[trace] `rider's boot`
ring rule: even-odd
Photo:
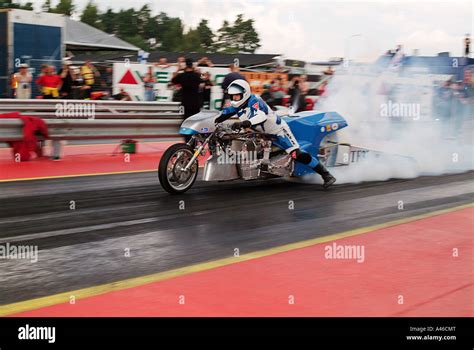
[[[297,149],[294,153],[296,160],[311,167],[317,173],[322,176],[324,181],[323,188],[325,189],[329,188],[333,184],[334,184],[336,180],[323,165],[314,158],[308,153]],[[317,163],[315,167],[314,163]]]
[[[335,183],[336,179],[335,177],[331,175],[327,169],[320,163],[319,163],[312,169],[322,177],[324,182],[323,187],[325,189],[329,188],[331,185]]]

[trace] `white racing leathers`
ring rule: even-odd
[[[274,113],[262,99],[252,94],[244,108],[227,107],[223,109],[222,116],[231,116],[236,114],[241,122],[247,120],[251,122],[251,126],[254,130],[259,131],[276,136],[277,140],[273,142],[279,148],[284,149],[288,154],[295,150],[299,149],[299,145],[291,130],[286,122]]]

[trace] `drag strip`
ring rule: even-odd
[[[186,195],[170,196],[161,189],[155,172],[0,183],[0,244],[25,245],[38,245],[40,259],[35,263],[25,260],[0,260],[1,305],[168,270],[201,262],[233,256],[237,249],[241,254],[430,212],[473,202],[474,183],[473,172],[443,176],[335,186],[333,190],[324,193],[319,186],[290,183],[284,181],[215,183],[198,182]]]

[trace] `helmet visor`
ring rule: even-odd
[[[238,94],[233,94],[229,95],[231,101],[235,101],[236,102],[242,100],[243,96],[243,94],[241,93],[236,93]]]

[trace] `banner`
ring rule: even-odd
[[[156,67],[149,64],[129,63],[123,63],[114,63],[113,70],[113,93],[117,94],[122,88],[131,95],[132,99],[138,101],[143,101],[145,92],[143,80],[150,66],[157,81],[154,87],[155,97],[156,101],[172,102],[174,89],[170,84],[173,75],[176,71],[176,66],[172,66],[165,68]],[[198,71],[202,73],[209,72],[211,81],[216,85],[211,88],[211,109],[220,109],[223,95],[221,85],[225,76],[230,72],[228,68],[216,67],[198,67]]]
[[[263,86],[266,84],[271,84],[272,81],[276,81],[277,78],[281,78],[286,86],[288,78],[288,75],[284,73],[275,73],[253,72],[240,72],[246,79],[249,83],[252,89],[252,93],[260,95],[263,91]]]

